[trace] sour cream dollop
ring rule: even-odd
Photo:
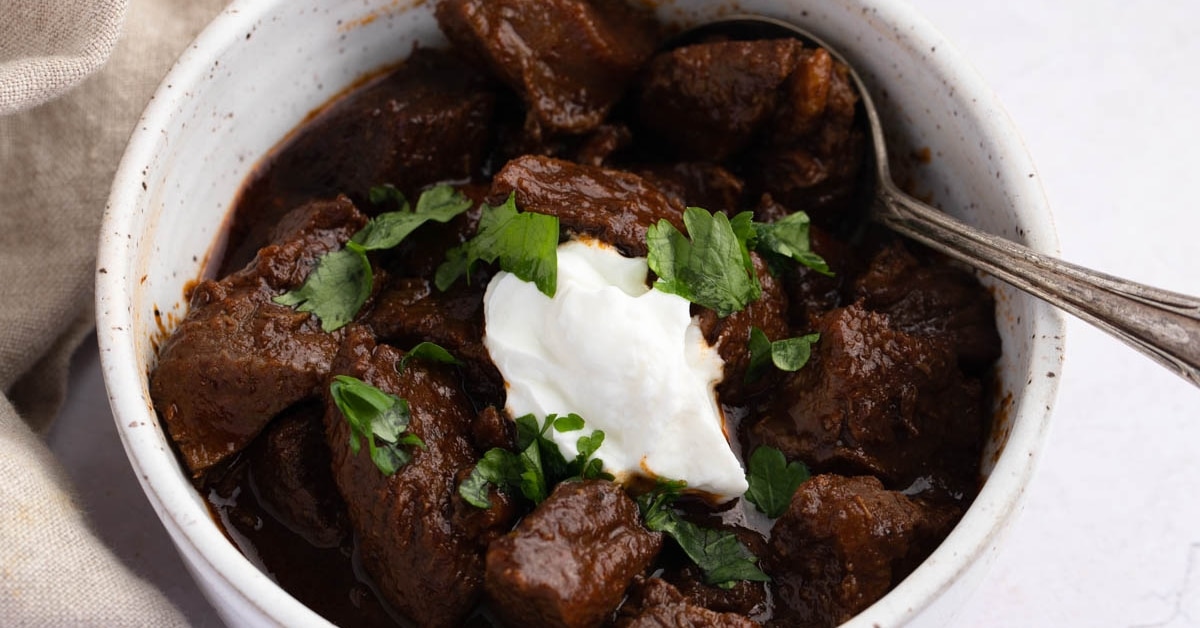
[[[611,246],[594,240],[571,240],[558,247],[557,295],[548,298],[532,284],[502,270],[490,282],[485,293],[485,345],[507,384],[506,409],[512,417],[578,414],[586,421],[583,432],[548,431],[568,461],[577,455],[576,439],[597,429],[605,431],[605,441],[596,454],[619,482],[642,476],[686,481],[689,488],[708,493],[721,502],[742,495],[747,488],[744,473],[727,440],[715,387],[722,380],[723,362],[715,348],[708,345],[684,298],[648,288],[646,258],[626,258]]]

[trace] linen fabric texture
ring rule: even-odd
[[[93,328],[95,258],[99,228],[113,175],[132,129],[154,89],[185,46],[221,10],[225,0],[0,0],[0,393],[0,566],[0,626],[185,626],[188,620],[156,587],[133,572],[94,534],[61,466],[42,438],[63,401],[71,355]]]

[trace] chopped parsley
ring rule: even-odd
[[[604,441],[604,432],[597,429],[575,441],[578,454],[573,460],[567,461],[556,444],[546,433],[551,429],[561,433],[579,431],[584,428],[584,419],[573,413],[563,416],[549,415],[540,424],[532,414],[516,418],[518,434],[517,452],[497,447],[488,450],[472,472],[459,486],[459,493],[465,501],[479,508],[489,508],[491,504],[488,495],[489,486],[494,486],[504,491],[516,491],[535,504],[543,502],[556,484],[566,481],[588,479],[613,479],[603,469],[603,461],[593,457]]]
[[[810,219],[804,211],[798,211],[772,223],[753,223],[756,238],[752,245],[754,249],[765,255],[774,255],[791,259],[828,277],[833,275],[824,259],[810,249]]]
[[[772,364],[781,371],[793,372],[798,370],[806,364],[811,356],[811,348],[821,337],[817,333],[774,341],[770,341],[763,330],[752,326],[748,345],[750,354],[750,360],[745,377],[745,382],[753,382],[760,378],[768,366]]]
[[[740,311],[761,296],[761,287],[750,254],[751,249],[760,252],[776,267],[781,259],[791,259],[824,274],[832,274],[824,260],[809,248],[809,217],[803,212],[795,212],[774,223],[754,223],[752,212],[741,212],[731,219],[719,212],[714,214],[698,207],[688,207],[684,214],[686,236],[664,219],[647,230],[648,264],[658,277],[654,287],[713,310],[721,317]]]
[[[772,518],[778,518],[787,510],[798,487],[809,478],[809,472],[804,462],[794,461],[789,464],[780,450],[766,446],[760,446],[752,454],[749,461],[747,478],[749,488],[745,495],[746,499],[755,505],[759,511]]]
[[[659,276],[653,287],[665,292],[674,294],[715,311],[719,316],[724,317],[741,310],[760,296],[761,290],[749,252],[748,244],[754,235],[751,212],[742,212],[731,220],[722,213],[713,214],[699,207],[688,207],[683,214],[687,237],[665,219],[647,230],[648,266]]]
[[[460,277],[467,276],[468,280],[476,264],[481,261],[488,264],[499,261],[499,267],[525,281],[534,283],[543,294],[553,297],[556,291],[557,277],[557,248],[559,240],[559,222],[556,216],[521,211],[516,207],[515,194],[510,194],[506,202],[499,206],[484,206],[476,236],[459,246],[449,250],[445,260],[436,271],[435,282],[439,290],[446,290]]]
[[[426,448],[425,443],[414,434],[406,432],[411,418],[409,405],[406,400],[385,392],[357,378],[345,375],[334,376],[329,392],[350,427],[349,447],[356,456],[361,448],[360,439],[366,441],[371,459],[384,475],[390,476],[411,460],[412,455],[408,447]]]
[[[707,584],[729,589],[740,581],[752,581],[763,582],[771,580],[757,565],[757,559],[731,531],[701,527],[683,518],[679,512],[670,506],[679,496],[686,483],[682,481],[660,481],[655,489],[639,497],[637,501],[647,529],[664,533],[673,539],[690,559],[699,567]]]
[[[416,345],[403,356],[396,366],[398,372],[402,372],[412,360],[421,360],[445,364],[458,365],[463,364],[447,350],[436,343],[428,342],[422,342]]]
[[[444,223],[472,207],[470,199],[449,185],[443,184],[424,191],[419,197],[416,208],[412,210],[399,191],[390,186],[373,187],[369,195],[372,202],[378,204],[389,203],[399,207],[397,211],[380,214],[354,235],[344,248],[323,255],[300,288],[285,293],[274,298],[273,302],[313,314],[318,318],[324,331],[332,332],[351,322],[371,294],[373,283],[373,272],[366,252],[393,248],[424,223],[431,220]]]
[[[370,295],[373,279],[371,266],[363,250],[352,241],[345,248],[325,254],[319,260],[301,287],[273,298],[274,303],[292,307],[299,311],[312,313],[318,318],[324,331],[331,332],[341,328],[350,322]]]

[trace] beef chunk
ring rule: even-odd
[[[522,513],[516,497],[508,493],[500,491],[494,486],[489,486],[488,491],[489,508],[480,508],[468,503],[456,490],[452,496],[452,520],[455,527],[461,531],[464,537],[473,540],[480,553],[484,553],[492,542],[508,532],[512,522]],[[475,468],[473,464],[470,468],[464,469],[457,474],[455,486],[459,486],[469,478]]]
[[[157,366],[150,377],[150,392],[156,408],[193,475],[199,477],[210,467],[246,447],[274,416],[299,401],[319,394],[338,342],[337,335],[323,332],[316,317],[273,302],[272,298],[301,285],[319,256],[341,247],[367,221],[347,198],[311,203],[290,213],[275,231],[271,244],[260,250],[254,260],[243,269],[219,281],[202,281],[194,290],[187,316],[162,347]]]
[[[330,453],[325,441],[322,421],[323,407],[319,402],[302,404],[286,411],[272,422],[247,451],[255,488],[261,502],[269,508],[277,518],[315,547],[328,548],[339,547],[349,531],[345,505],[335,486],[330,469]]]
[[[376,300],[375,306],[363,320],[375,333],[377,337],[396,346],[411,347],[426,341],[440,345],[462,362],[468,391],[480,402],[502,402],[504,381],[483,344],[484,325],[483,310],[483,296],[486,282],[458,282],[444,293],[437,290],[429,280],[417,278],[392,279]]]
[[[511,161],[495,176],[491,192],[492,202],[499,203],[515,192],[517,206],[524,210],[557,216],[566,230],[588,235],[618,247],[628,256],[646,256],[646,230],[660,220],[666,219],[682,231],[684,227],[682,218],[683,208],[673,203],[656,188],[640,177],[626,172],[580,165],[547,157],[525,156]]]
[[[630,7],[624,0],[442,0],[435,11],[440,26],[457,48],[484,61],[491,71],[521,95],[528,109],[527,127],[544,129],[551,132],[582,133],[596,128],[625,90],[626,84],[657,46],[657,30],[651,14]]]
[[[865,154],[865,136],[855,125],[857,97],[848,69],[823,50],[804,48],[797,40],[711,41],[679,48],[656,56],[647,68],[637,101],[637,117],[647,131],[660,137],[678,154],[721,161],[740,155],[748,157],[742,166],[754,193],[768,192],[787,205],[810,213],[818,224],[831,225],[841,222],[854,203],[854,192]]]
[[[419,49],[400,68],[352,93],[346,102],[340,102],[316,115],[290,142],[282,146],[265,167],[246,187],[230,237],[231,250],[224,269],[240,267],[264,243],[271,224],[291,208],[313,199],[347,195],[365,212],[376,213],[368,198],[370,187],[392,183],[414,201],[420,189],[439,181],[467,179],[479,170],[487,148],[495,98],[489,79],[445,52]],[[243,210],[248,206],[254,208],[251,214]]]
[[[615,624],[616,628],[753,628],[759,625],[744,616],[734,613],[721,613],[693,604],[673,586],[660,578],[645,578],[637,577],[629,600],[622,606],[619,617]]]
[[[799,265],[783,279],[789,299],[789,320],[793,326],[804,329],[811,327],[813,318],[844,304],[843,294],[851,276],[860,263],[853,249],[840,241],[820,227],[813,224],[810,228],[810,249],[822,257],[830,268],[832,276],[823,274],[809,268]]]
[[[800,45],[795,39],[736,41],[705,43],[682,47],[657,55],[648,66],[637,99],[637,117],[648,131],[664,139],[678,154],[720,161],[742,152],[775,112],[778,91],[794,70]]]
[[[399,612],[421,626],[447,627],[460,625],[472,609],[482,591],[483,557],[472,535],[483,533],[477,526],[469,530],[455,523],[453,497],[457,491],[456,478],[476,463],[476,453],[468,438],[473,411],[449,367],[418,361],[410,362],[400,374],[395,367],[404,354],[388,345],[377,345],[365,327],[350,325],[330,373],[352,375],[408,402],[411,418],[408,430],[422,440],[426,448],[411,448],[412,460],[390,476],[384,476],[372,461],[364,445],[356,456],[349,447],[350,427],[332,400],[326,395],[325,434],[332,456],[332,467],[337,485],[345,500],[365,571],[373,578],[382,597]],[[508,522],[493,521],[492,525],[505,528]]]
[[[582,139],[571,160],[584,165],[602,167],[614,154],[630,145],[633,140],[632,133],[628,127],[622,124],[604,124]]]
[[[422,187],[443,180],[468,178],[478,169],[486,148],[495,99],[487,79],[469,65],[444,52],[419,48],[399,69],[352,95],[353,100],[313,119],[306,131],[280,152],[270,173],[287,179],[277,185],[307,198],[346,193],[365,208],[369,188],[389,182],[411,196]]]
[[[600,626],[619,605],[630,582],[649,566],[662,547],[662,535],[647,530],[642,526],[637,506],[621,487],[611,482],[594,480],[563,483],[509,534],[492,543],[487,553],[486,589],[497,614],[511,626],[586,627]]]
[[[790,335],[786,317],[787,307],[787,298],[778,280],[771,274],[762,258],[756,252],[751,254],[762,290],[762,295],[742,310],[720,319],[712,310],[695,308],[699,315],[699,325],[710,345],[716,346],[724,364],[724,377],[717,390],[723,403],[741,403],[747,396],[769,387],[771,380],[767,376],[753,383],[745,381],[750,362],[749,339],[752,327],[761,328],[770,340],[780,340]]]
[[[722,166],[708,162],[676,162],[678,163],[647,166],[637,169],[637,173],[661,190],[677,206],[698,206],[713,212],[720,211],[732,215],[736,213],[739,208],[744,185],[742,181]]]
[[[789,266],[789,270],[780,278],[785,286],[789,302],[788,310],[790,323],[794,328],[809,329],[813,316],[843,305],[843,293],[850,278],[856,274],[861,265],[853,248],[842,242],[828,231],[817,225],[809,225],[809,249],[824,259],[833,275],[826,275],[798,264]],[[755,220],[759,222],[775,222],[790,215],[794,212],[775,200],[770,194],[763,194],[755,211]]]
[[[487,406],[480,411],[473,426],[473,436],[475,444],[481,452],[493,448],[517,449],[517,435],[515,423],[494,406]]]
[[[962,515],[961,508],[931,507],[898,492],[886,491],[876,478],[819,475],[805,482],[794,495],[788,510],[774,523],[765,567],[775,583],[776,604],[774,621],[780,625],[807,627],[830,627],[843,623],[881,597],[928,555]]]
[[[985,420],[978,381],[966,379],[956,367],[953,350],[940,339],[909,335],[894,328],[887,316],[870,312],[856,304],[827,313],[816,320],[814,330],[821,334],[809,363],[798,371],[787,375],[777,394],[765,403],[764,414],[749,430],[751,445],[766,444],[780,449],[790,459],[802,459],[818,472],[831,470],[878,475],[894,488],[906,486],[919,476],[957,469],[956,475],[969,478],[978,461]]]
[[[994,300],[971,273],[940,260],[921,262],[899,240],[875,255],[866,271],[853,282],[853,297],[862,299],[866,309],[887,313],[895,327],[910,334],[942,336],[946,338],[956,351],[960,364],[968,371],[979,372],[987,368],[1000,356],[1001,344],[994,317]]]
[[[755,174],[754,186],[768,192],[788,206],[807,211],[819,225],[834,226],[854,217],[855,192],[865,155],[866,143],[864,133],[855,125],[857,96],[848,68],[836,61],[823,49],[804,49],[797,54],[797,67],[781,90],[782,94],[765,145],[751,156],[749,171]]]

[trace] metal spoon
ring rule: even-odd
[[[872,98],[860,76],[840,53],[813,34],[793,24],[765,16],[733,14],[684,33],[676,42],[696,41],[709,34],[739,35],[754,39],[792,37],[823,48],[850,70],[869,124],[876,168],[873,219],[893,230],[931,248],[992,275],[1106,331],[1200,387],[1200,299],[1139,284],[1071,264],[1030,250],[1026,247],[966,225],[901,191],[891,178],[883,128]]]

